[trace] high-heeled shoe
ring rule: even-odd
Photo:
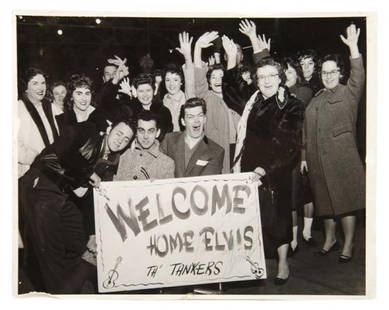
[[[353,257],[351,256],[349,256],[341,254],[338,259],[338,262],[341,263],[346,263],[351,261]]]
[[[312,247],[316,246],[317,242],[316,244],[315,238],[314,240],[311,236],[309,239],[305,239],[304,236],[302,239],[304,243],[308,246]]]
[[[286,284],[288,282],[290,274],[289,274],[287,278],[283,279],[278,277],[274,278],[273,283],[274,281],[274,284],[278,286]]]
[[[321,256],[325,256],[331,252],[332,251],[340,250],[339,249],[339,245],[337,241],[335,241],[335,243],[327,250],[323,249],[323,248],[315,253],[317,254],[315,255]]]

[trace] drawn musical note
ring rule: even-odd
[[[251,268],[251,272],[255,275],[256,279],[261,279],[264,274],[264,269],[259,267],[259,264],[257,262],[253,262],[248,255],[246,258],[246,261],[250,262]]]
[[[119,275],[117,271],[117,269],[122,260],[122,257],[120,256],[116,259],[116,263],[114,269],[111,269],[108,273],[108,279],[103,282],[103,287],[107,289],[109,288],[113,288],[115,285],[115,281],[118,279]]]

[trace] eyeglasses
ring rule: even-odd
[[[323,77],[328,76],[333,76],[337,74],[340,70],[338,69],[330,71],[329,72],[325,71],[322,71],[321,74]]]
[[[274,74],[270,75],[261,75],[257,76],[258,80],[263,81],[267,79],[271,80],[275,80],[279,75],[280,74]]]

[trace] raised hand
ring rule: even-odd
[[[208,60],[208,65],[209,67],[215,65],[216,64],[216,60],[214,56],[210,56]]]
[[[226,35],[223,35],[222,40],[222,44],[225,51],[228,57],[233,56],[237,57],[236,56],[237,52],[237,47],[233,40],[228,38]]]
[[[125,62],[122,62],[117,69],[113,78],[112,83],[115,84],[116,84],[122,79],[129,74],[129,70],[127,66],[126,67]]]
[[[227,36],[223,35],[222,40],[222,44],[227,56],[227,69],[231,69],[235,67],[236,65],[237,47],[233,40],[228,38]]]
[[[119,85],[120,85],[120,87],[118,91],[119,93],[123,93],[131,97],[132,97],[131,85],[130,84],[129,78],[124,78]]]
[[[216,31],[210,31],[212,32],[207,32],[200,36],[196,42],[196,47],[201,48],[201,49],[209,47],[213,45],[212,41],[213,41],[219,37],[218,32]]]
[[[114,59],[111,58],[107,60],[107,62],[114,65],[118,67],[123,64],[124,65],[126,65],[127,60],[126,58],[122,59],[119,57],[115,55],[114,54]]]
[[[250,38],[251,37],[256,37],[256,27],[255,23],[250,20],[244,19],[246,20],[242,20],[239,24],[239,31],[243,34]]]
[[[357,45],[360,32],[360,28],[356,28],[355,24],[351,24],[346,30],[347,36],[345,39],[343,35],[340,35],[340,37],[344,44],[345,44],[350,47],[356,46]]]
[[[258,44],[261,51],[265,49],[268,49],[270,53],[271,39],[270,37],[267,41],[265,35],[266,34],[262,34],[262,38],[261,35],[258,35],[257,40],[258,38]]]
[[[179,39],[180,47],[176,48],[176,50],[182,54],[185,58],[186,59],[191,59],[191,46],[193,39],[193,37],[189,37],[189,35],[187,32],[183,32],[179,34]]]

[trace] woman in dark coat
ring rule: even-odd
[[[112,127],[108,134],[102,135],[93,123],[83,122],[70,127],[52,144],[44,149],[34,162],[30,169],[19,181],[19,217],[22,236],[26,249],[25,267],[32,282],[36,285],[34,289],[59,294],[70,293],[79,293],[85,280],[92,274],[95,269],[90,263],[95,263],[88,249],[88,237],[84,227],[81,212],[70,197],[73,192],[80,196],[86,192],[90,186],[99,188],[100,180],[105,178],[105,173],[110,173],[110,165],[101,164],[101,160],[114,161],[116,156],[130,144],[136,128],[127,121],[123,121]]]
[[[356,220],[355,211],[365,208],[365,175],[363,165],[356,146],[356,128],[358,105],[364,89],[365,74],[361,56],[358,47],[359,29],[352,25],[347,28],[347,38],[341,37],[342,41],[349,47],[350,53],[351,72],[347,85],[342,85],[340,81],[344,74],[344,67],[339,55],[328,55],[322,60],[321,75],[325,89],[315,95],[305,112],[306,162],[315,199],[315,205],[316,215],[324,217],[325,235],[325,242],[319,254],[326,255],[329,251],[338,248],[335,234],[336,226],[335,218],[340,218],[345,237],[343,248],[339,258],[339,262],[348,262],[352,257]]]
[[[272,226],[265,221],[269,220],[262,217],[263,232],[264,238],[271,240],[265,250],[268,256],[273,256],[273,250],[278,256],[278,272],[274,281],[276,285],[285,284],[289,277],[289,268],[287,260],[288,247],[292,239],[292,221],[291,212],[292,208],[291,197],[292,171],[296,164],[301,150],[301,143],[303,116],[303,105],[299,100],[289,95],[288,91],[280,85],[285,81],[285,75],[281,66],[271,58],[267,58],[258,63],[256,71],[256,77],[259,90],[250,99],[247,103],[238,128],[238,139],[235,154],[235,161],[234,172],[247,172],[254,171],[262,177],[262,182],[273,190],[277,198],[276,214]]]

